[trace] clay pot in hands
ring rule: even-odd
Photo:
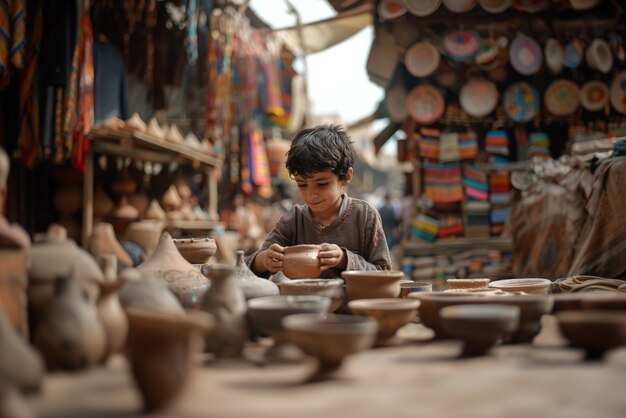
[[[33,336],[33,341],[35,345],[42,354],[49,369],[79,370],[93,366],[101,360],[105,352],[106,342],[106,334],[101,322],[95,305],[87,299],[80,288],[79,279],[73,276],[59,278],[56,282],[55,296],[45,308],[36,325]]]
[[[176,296],[184,307],[198,307],[202,302],[204,295],[209,288],[210,284],[209,280],[205,277],[192,265],[184,259],[176,247],[169,233],[165,232],[161,235],[159,243],[156,248],[151,257],[138,266],[137,270],[147,277],[161,280]]]
[[[89,252],[95,257],[103,255],[114,255],[118,261],[127,266],[132,266],[133,264],[131,257],[129,255],[124,249],[117,239],[112,225],[108,223],[99,223],[94,228],[92,234],[89,239],[88,248]]]
[[[172,402],[183,390],[192,369],[192,357],[201,350],[202,342],[199,336],[208,332],[213,327],[215,322],[209,314],[199,311],[190,311],[186,314],[175,315],[152,311],[131,306],[127,311],[130,325],[128,350],[132,374],[144,400],[144,406],[147,411],[154,411],[162,409]]]
[[[204,264],[208,263],[209,259],[214,255],[217,250],[215,240],[208,238],[183,238],[179,239],[173,239],[174,244],[182,256],[191,264]]]
[[[204,297],[202,309],[214,315],[216,322],[214,330],[207,336],[206,345],[206,350],[213,353],[218,357],[236,358],[241,356],[243,347],[249,333],[247,319],[247,306],[244,294],[239,285],[234,267],[223,264],[215,264],[210,267],[211,286]]]
[[[277,285],[266,279],[261,278],[255,275],[248,267],[244,258],[244,251],[237,249],[236,254],[237,260],[235,270],[239,285],[243,292],[246,300],[248,300],[264,296],[276,296],[280,293]]]
[[[286,276],[292,279],[313,278],[318,278],[321,272],[318,256],[320,247],[319,245],[297,245],[284,248],[283,272]]]
[[[15,330],[13,326],[9,323],[2,312],[0,310],[0,382],[23,389],[34,389],[38,388],[43,377],[44,373],[44,364],[38,352],[33,349]]]
[[[105,361],[113,354],[121,351],[126,343],[128,331],[128,320],[118,298],[118,290],[123,286],[123,282],[115,281],[100,284],[101,291],[100,298],[97,305],[98,313],[106,335],[106,339],[105,352],[102,360]]]

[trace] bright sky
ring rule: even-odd
[[[319,115],[330,114],[339,114],[348,124],[372,114],[384,93],[382,88],[370,82],[365,67],[373,35],[372,27],[368,27],[347,40],[329,49],[307,56],[309,96],[313,103],[313,114]],[[296,23],[295,16],[289,14],[285,0],[251,0],[249,4],[256,14],[274,28],[293,27]],[[326,0],[290,0],[300,14],[304,24],[326,19],[337,14]]]

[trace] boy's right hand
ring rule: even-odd
[[[284,247],[283,247],[275,243],[265,250],[263,267],[268,271],[274,273],[282,270],[283,266],[284,254]]]

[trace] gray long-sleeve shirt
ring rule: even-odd
[[[247,265],[251,268],[257,254],[276,243],[282,246],[290,246],[304,244],[334,243],[344,250],[347,256],[347,263],[346,270],[390,270],[392,266],[390,256],[379,213],[372,205],[365,201],[349,197],[343,193],[341,207],[338,215],[332,223],[326,226],[321,226],[312,216],[307,205],[294,205],[291,210],[282,217],[270,233],[260,249],[246,258]],[[341,269],[333,268],[322,272],[321,277],[340,277]]]

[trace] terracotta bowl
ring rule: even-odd
[[[576,310],[583,310],[582,301],[585,297],[585,293],[575,292],[570,292],[566,293],[562,293],[554,294],[553,297],[554,301],[552,314],[563,311]]]
[[[319,363],[317,371],[311,376],[310,380],[322,380],[333,377],[334,373],[339,369],[345,357],[369,348],[374,344],[378,330],[378,322],[370,317],[358,315],[343,315],[297,314],[285,317],[282,321],[288,340],[296,344],[306,353],[316,358]]]
[[[340,279],[296,279],[294,280],[289,280],[277,283],[281,295],[315,295],[328,297],[332,300],[329,312],[335,312],[343,304],[344,298],[344,280]]]
[[[462,293],[450,293],[438,292],[422,293],[418,292],[409,294],[408,298],[414,298],[421,302],[418,308],[418,314],[423,325],[433,330],[437,339],[449,338],[450,336],[444,330],[439,315],[439,311],[444,307],[452,305],[476,303],[481,302],[484,296],[469,295]]]
[[[432,283],[420,282],[407,281],[400,283],[400,298],[406,298],[410,293],[419,292],[432,292]]]
[[[217,247],[214,239],[206,238],[183,238],[181,239],[173,239],[174,244],[184,258],[191,264],[206,264],[211,257],[216,253]]]
[[[444,331],[453,337],[463,340],[464,344],[462,353],[463,357],[484,355],[504,336],[514,331],[518,326],[520,311],[519,307],[494,304],[468,305],[462,304],[442,308],[439,313]]]
[[[545,294],[549,293],[551,281],[544,278],[518,278],[512,279],[499,280],[489,283],[487,287],[499,289],[508,292],[522,292],[532,294]]]
[[[505,341],[509,343],[531,343],[535,337],[541,330],[541,320],[542,316],[551,312],[553,307],[554,301],[553,297],[545,295],[506,295],[487,298],[489,302],[499,304],[518,307],[520,311],[519,320],[519,325],[516,330],[509,335],[505,336]]]
[[[587,293],[581,300],[582,309],[587,310],[622,311],[626,311],[626,294],[618,294],[610,292],[594,292],[590,293]]]
[[[370,271],[345,271],[341,273],[342,277],[346,282],[347,299],[350,300],[380,298],[394,298],[399,296],[400,292],[400,281],[404,274],[400,271],[390,271],[372,270]]]
[[[292,279],[313,278],[318,278],[321,272],[318,256],[320,247],[317,245],[297,245],[284,248],[283,272],[286,276]]]
[[[556,314],[557,319],[561,333],[570,342],[572,346],[584,349],[588,360],[594,360],[601,359],[604,353],[612,349],[626,344],[626,317],[623,312],[607,311],[564,311]]]
[[[375,299],[369,299],[353,300],[347,303],[349,308],[354,314],[366,315],[377,320],[379,328],[376,345],[385,345],[393,340],[398,329],[412,321],[416,310],[419,305],[419,301],[415,299],[391,298],[379,298]]]
[[[488,278],[464,278],[462,279],[448,279],[447,283],[450,289],[469,289],[484,288],[488,285],[491,280]]]

